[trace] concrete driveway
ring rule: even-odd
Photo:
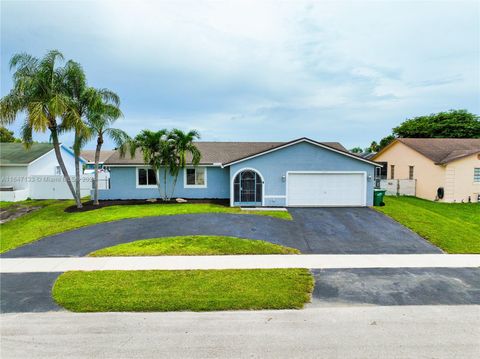
[[[252,215],[218,214],[219,213],[149,217],[123,220],[90,226],[48,237],[3,254],[2,257],[21,257],[84,256],[98,249],[142,239],[168,236],[191,235],[224,235],[263,240],[299,249],[303,253],[326,254],[401,254],[424,253],[442,253],[439,249],[408,229],[382,214],[368,208],[290,208],[294,221],[283,220],[266,216]]]

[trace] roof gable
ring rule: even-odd
[[[444,164],[472,154],[480,152],[480,139],[469,139],[447,138],[399,138],[376,154],[374,158],[375,159],[396,143],[401,143],[409,147],[432,161],[436,164]]]
[[[207,165],[222,165],[273,149],[285,144],[285,142],[210,142],[196,142],[196,145],[202,155],[200,164]],[[123,166],[143,164],[143,156],[140,150],[137,150],[135,155],[132,159],[128,154],[123,158],[121,158],[118,150],[105,161],[105,165],[123,165]],[[324,142],[325,145],[343,151],[347,151],[339,142]],[[187,163],[191,163],[191,156],[187,155]]]
[[[96,150],[82,150],[80,154],[80,156],[86,160],[88,162],[94,163],[95,159],[95,154]],[[108,158],[116,152],[115,150],[101,150],[100,153],[99,162],[101,163],[105,162]]]
[[[29,149],[26,149],[24,144],[20,143],[0,143],[0,166],[17,165],[27,165],[40,157],[53,150],[53,145],[49,143],[33,143]]]
[[[285,143],[284,143],[270,149],[230,162],[224,164],[224,166],[228,166],[248,160],[252,158],[260,156],[300,143],[305,142],[340,154],[354,159],[368,163],[375,166],[382,166],[372,161],[351,153],[346,150],[339,149],[325,143],[318,142],[305,137],[304,137]]]

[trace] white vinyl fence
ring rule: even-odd
[[[11,176],[4,178],[6,180],[1,182],[2,189],[0,192],[0,200],[12,202],[21,201],[28,198],[35,199],[73,199],[66,180],[62,175],[55,175],[51,176],[45,175],[33,175],[29,176],[18,176],[13,181]],[[81,198],[92,194],[94,178],[93,174],[83,174],[80,180],[80,186]],[[109,172],[99,173],[99,189],[109,189]],[[75,176],[70,176],[72,183],[75,188]]]
[[[416,180],[402,179],[381,179],[380,182],[380,188],[386,190],[386,195],[400,195],[415,196],[416,192]]]
[[[68,184],[63,176],[54,176],[38,175],[36,176],[30,176],[30,181],[29,185],[30,189],[30,193],[29,197],[32,199],[74,199],[68,187]],[[89,196],[92,188],[92,176],[82,174],[80,183],[81,197]],[[75,177],[71,176],[73,186],[75,187]]]

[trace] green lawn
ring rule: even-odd
[[[195,204],[191,203],[177,204],[120,205],[100,208],[92,211],[72,213],[64,212],[64,209],[74,204],[73,201],[60,201],[51,200],[47,201],[28,201],[30,205],[42,204],[43,208],[1,225],[0,253],[2,253],[25,244],[38,240],[43,237],[94,224],[129,218],[152,216],[174,215],[200,213],[230,213],[264,215],[285,219],[291,219],[290,213],[283,211],[243,211],[235,207],[229,207],[213,204]]]
[[[416,232],[420,235],[445,251],[449,253],[480,253],[480,204],[472,203],[445,203],[433,202],[413,197],[394,197],[386,196],[384,207],[373,207],[377,210],[391,217],[402,224]]]
[[[256,310],[265,309],[299,309],[310,300],[314,282],[312,275],[305,269],[248,269],[244,270],[186,270],[164,271],[157,270],[147,271],[96,271],[86,272],[78,271],[66,272],[59,277],[52,290],[55,301],[66,309],[77,312],[172,311]]]
[[[222,236],[187,236],[167,237],[141,240],[114,246],[98,250],[88,255],[97,257],[108,256],[151,256],[174,255],[233,255],[256,254],[297,254],[301,252],[296,249],[270,243],[265,241],[245,239],[236,237]]]

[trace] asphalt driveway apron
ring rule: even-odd
[[[299,249],[303,253],[326,254],[401,254],[424,253],[442,253],[439,249],[408,229],[382,214],[368,208],[289,208],[294,221],[284,220],[272,217],[255,215],[215,214],[217,213],[135,218],[94,225],[50,236],[2,254],[1,257],[21,257],[84,256],[99,249],[142,239],[170,236],[199,235],[222,235],[269,241],[269,242]]]

